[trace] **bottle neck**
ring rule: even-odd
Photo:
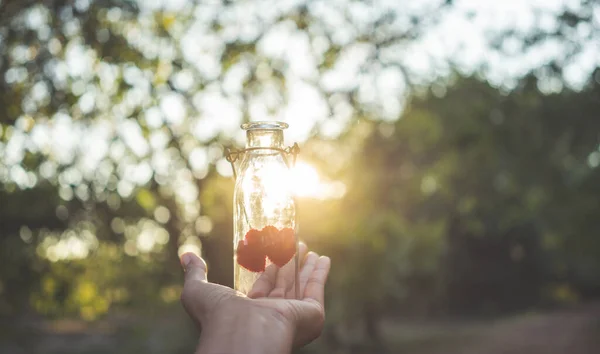
[[[280,129],[255,129],[247,131],[247,139],[246,148],[274,148],[283,149],[283,131]]]

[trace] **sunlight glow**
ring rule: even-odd
[[[346,186],[340,181],[325,182],[315,167],[308,163],[303,161],[298,161],[295,166],[288,170],[282,167],[274,167],[260,171],[265,185],[269,185],[268,191],[268,195],[265,195],[264,204],[265,209],[273,208],[277,208],[281,202],[285,202],[287,197],[290,193],[299,198],[319,199],[323,200],[328,199],[339,199],[346,193]]]
[[[290,180],[290,171],[284,164],[275,164],[267,164],[256,170],[256,178],[245,178],[243,181],[243,189],[248,192],[248,195],[260,195],[262,207],[266,218],[272,217],[276,214],[278,210],[283,208],[291,202],[292,190]]]
[[[324,180],[315,167],[303,161],[299,161],[291,170],[292,190],[295,196],[302,198],[318,199],[322,200],[335,199],[340,199],[346,194],[346,185],[340,181],[328,181]]]
[[[317,170],[312,166],[304,162],[298,162],[292,169],[291,173],[292,183],[292,188],[295,195],[299,197],[313,197],[317,198],[320,197],[321,182]]]

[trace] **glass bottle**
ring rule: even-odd
[[[288,298],[298,298],[296,286],[298,273],[297,260],[298,241],[296,235],[294,194],[291,185],[289,159],[283,145],[283,130],[289,126],[281,122],[251,122],[242,125],[242,129],[246,130],[247,142],[238,166],[234,194],[234,288],[244,294],[248,294],[258,279],[266,272],[265,276],[275,273],[273,268],[277,269],[277,289],[267,293],[260,292],[262,296],[276,296]]]

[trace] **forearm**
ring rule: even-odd
[[[243,311],[239,313],[232,311],[228,314],[222,314],[203,326],[202,332],[196,354],[289,354],[292,348],[293,336],[286,323],[275,313],[266,313],[262,311]]]

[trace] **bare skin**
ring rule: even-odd
[[[330,259],[307,251],[306,245],[300,244],[299,257],[302,262],[299,271],[299,288],[302,300],[289,299],[291,290],[284,287],[286,277],[294,276],[293,269],[280,268],[270,265],[256,282],[247,297],[228,287],[208,282],[205,261],[191,253],[184,254],[180,260],[185,270],[185,282],[181,299],[184,307],[190,316],[202,329],[200,340],[196,353],[201,354],[247,353],[276,354],[290,353],[292,348],[305,345],[320,336],[324,323],[324,288],[330,268]]]

